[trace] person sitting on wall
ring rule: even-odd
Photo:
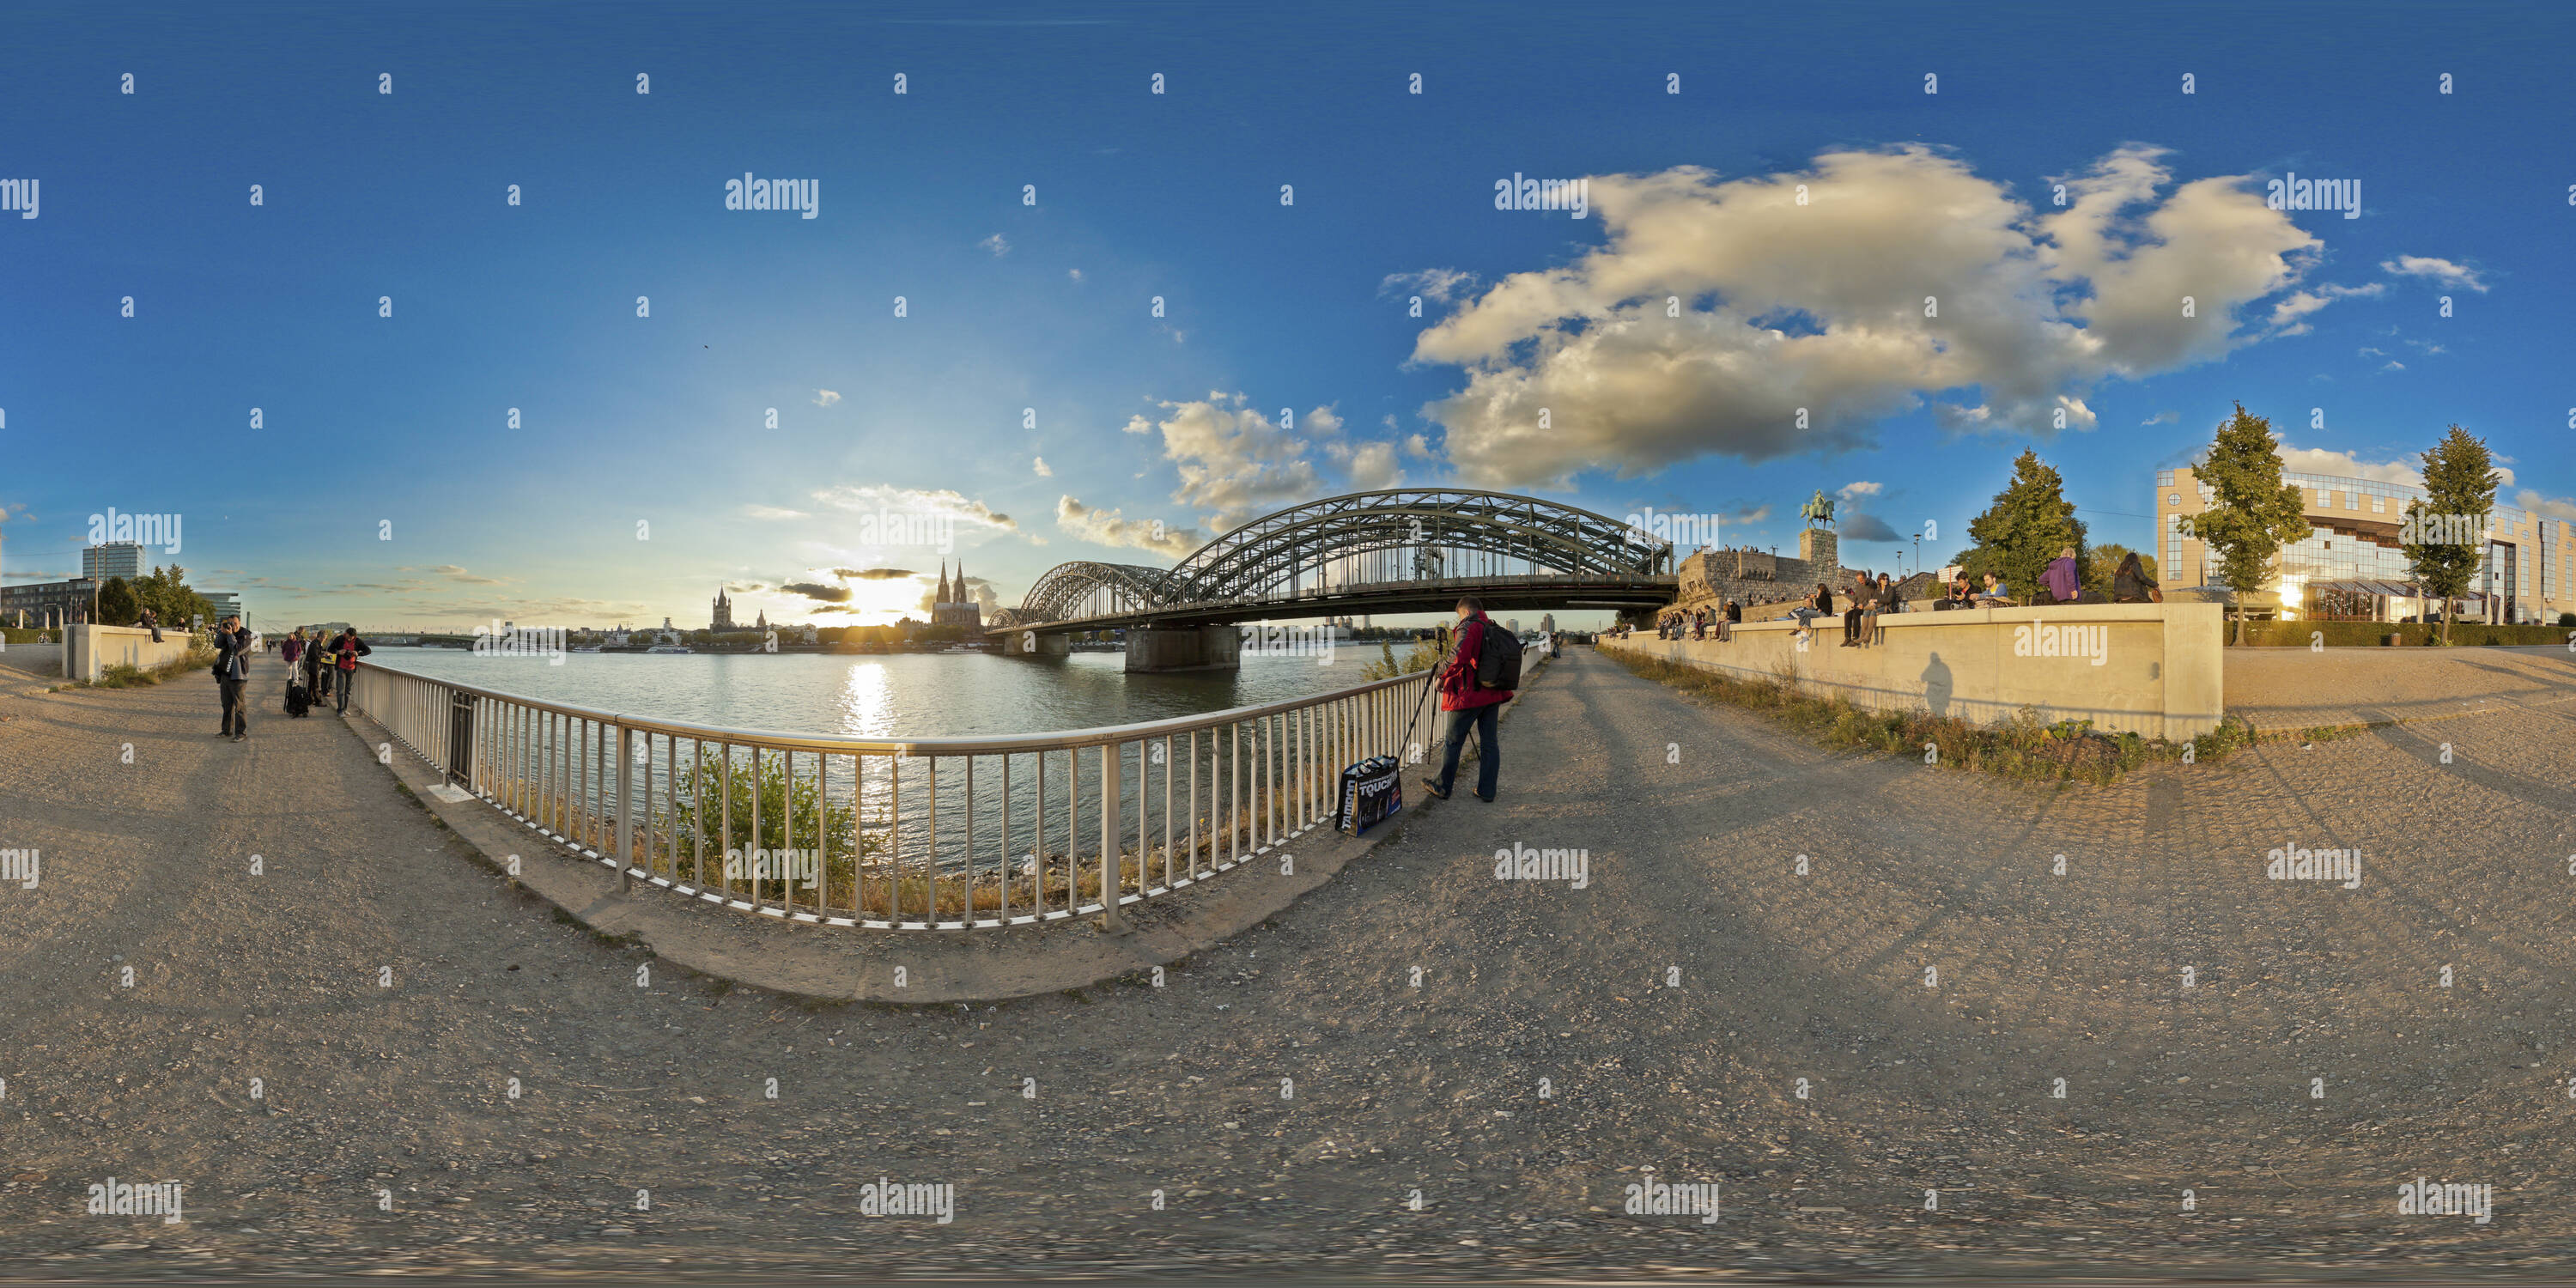
[[[1731,598],[1724,602],[1723,610],[1718,616],[1718,641],[1723,642],[1732,642],[1732,626],[1742,620],[1742,606]]]
[[[1813,619],[1822,616],[1830,616],[1834,611],[1834,602],[1829,588],[1820,581],[1798,609],[1789,614],[1798,622],[1801,635],[1811,637]]]
[[[2127,553],[2115,571],[2113,582],[2113,603],[2139,603],[2162,602],[2161,592],[2157,581],[2145,573],[2140,555],[2135,550]]]
[[[1860,577],[1850,595],[1844,615],[1845,636],[1841,647],[1856,647],[1860,645],[1865,623],[1875,605],[1875,586],[1865,572]]]
[[[1975,593],[1974,600],[1977,607],[2015,607],[2015,602],[2010,596],[2008,584],[1999,579],[1995,574],[1990,572],[1983,575],[1983,588]]]
[[[2076,568],[2076,552],[2073,546],[2065,546],[2044,569],[2041,578],[2042,588],[2048,602],[2061,604],[2077,602],[2081,592],[2080,577]]]

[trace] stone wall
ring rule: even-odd
[[[1676,600],[1658,615],[1674,619],[1732,599],[1745,608],[1748,619],[1782,613],[1802,602],[1819,582],[1826,584],[1840,601],[1850,591],[1864,571],[1842,567],[1838,558],[1838,535],[1830,531],[1809,528],[1800,533],[1799,553],[1795,558],[1752,549],[1705,549],[1692,553],[1679,567]],[[1928,573],[1906,580],[1910,598],[1933,598]],[[1767,602],[1779,607],[1758,613]]]
[[[94,682],[111,665],[129,664],[146,669],[185,658],[193,637],[184,629],[164,627],[162,644],[153,644],[149,629],[88,625],[66,627],[62,674],[68,679]]]
[[[1843,648],[1841,620],[1820,621],[1803,648],[1794,622],[1748,623],[1736,627],[1730,642],[1655,639],[1650,633],[1601,640],[1599,648],[1664,658],[1760,683],[1783,678],[1816,696],[1840,696],[1863,708],[1881,711],[1924,711],[1986,724],[2031,707],[2045,722],[2089,718],[2096,730],[2180,740],[2212,731],[2222,717],[2223,612],[2217,604],[2071,605],[1881,616],[1880,642],[1868,647]]]

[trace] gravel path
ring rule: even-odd
[[[2569,990],[2576,711],[2527,708],[2142,774],[2112,788],[2043,793],[1900,759],[1829,754],[1746,713],[1701,708],[1577,649],[1505,724],[1502,801],[1447,801],[1270,924],[1147,982],[974,1009],[804,1005],[690,978],[556,920],[463,856],[336,718],[280,719],[272,664],[251,742],[218,742],[212,682],[0,700],[0,847],[42,851],[40,889],[0,888],[1,1271],[54,1277],[579,1270],[646,1274],[1229,1271],[1449,1277],[1733,1273],[2556,1273],[2568,1252]],[[107,1178],[186,1181],[187,1223],[82,1213],[86,1187]],[[1625,1215],[1622,1190],[1648,1166],[1667,1182],[1725,1182],[1722,1218]],[[2494,1185],[2494,1221],[2398,1214],[2398,1184],[2416,1177]],[[2362,850],[2362,887],[2264,879],[2264,850],[2285,845]],[[955,1219],[861,1217],[861,1187],[878,1179],[955,1185]],[[1495,880],[1494,850],[1582,849],[1588,882]]]

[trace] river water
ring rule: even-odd
[[[1381,656],[1373,643],[1337,645],[1329,658],[1246,656],[1237,671],[1127,675],[1121,653],[1078,653],[1056,659],[1021,659],[988,654],[565,654],[559,666],[541,658],[479,656],[463,650],[379,646],[369,660],[391,668],[508,693],[625,714],[742,729],[880,738],[925,738],[1064,731],[1191,715],[1293,699],[1364,683],[1362,668]]]

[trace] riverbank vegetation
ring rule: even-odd
[[[1634,673],[1700,699],[1761,712],[1832,747],[1867,749],[1922,758],[1928,745],[1935,753],[1930,763],[2035,783],[2109,784],[2131,770],[2158,762],[2213,763],[2258,740],[2251,725],[2231,716],[2214,731],[2183,743],[2144,739],[2133,733],[2109,734],[2094,731],[2089,720],[2046,723],[2030,708],[1988,726],[1919,710],[1892,714],[1865,710],[1840,697],[1816,698],[1779,679],[1752,681],[1666,660],[1609,649],[1604,655]]]

